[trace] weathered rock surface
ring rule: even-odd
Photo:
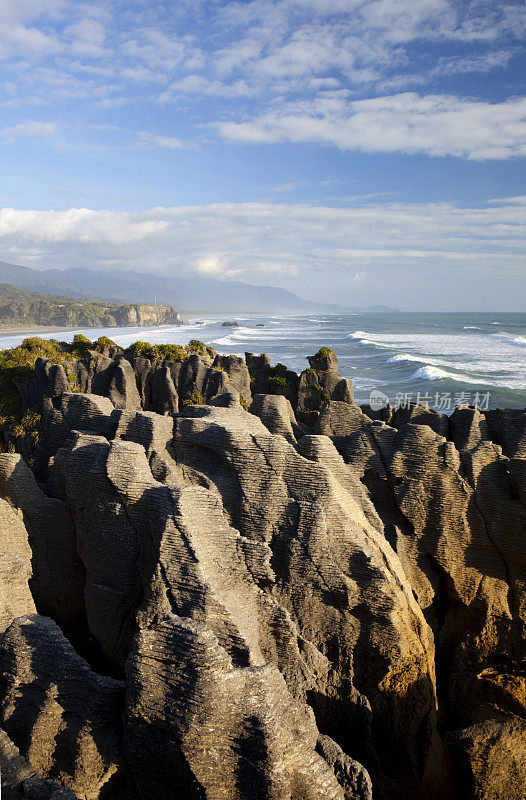
[[[0,723],[22,754],[39,774],[64,784],[86,800],[99,798],[102,787],[111,781],[115,788],[118,783],[122,748],[121,718],[124,692],[124,685],[114,680],[96,675],[76,653],[52,620],[34,615],[19,618],[8,628],[0,644],[1,686]]]
[[[0,763],[2,799],[7,800],[78,800],[77,796],[70,790],[53,781],[44,778],[36,773],[27,760],[22,757],[19,751],[5,732],[0,729]]]
[[[0,634],[4,632],[13,619],[28,613],[33,613],[35,609],[34,602],[29,587],[29,583],[32,574],[31,561],[31,549],[28,542],[28,534],[21,517],[16,512],[5,500],[1,499],[0,506]]]
[[[70,377],[45,361],[38,368],[44,425],[34,474],[17,454],[0,454],[0,632],[0,747],[12,796],[58,798],[63,790],[86,800],[150,800],[151,796],[183,800],[488,800],[523,798],[526,788],[526,450],[526,413],[459,407],[449,418],[418,406],[379,413],[354,405],[351,383],[340,377],[334,353],[323,350],[310,359],[311,368],[298,376],[264,356],[226,357],[200,347],[180,362],[120,353],[97,353],[73,367],[83,393],[69,391]]]
[[[24,547],[24,561],[28,565],[20,569],[19,577],[28,580],[39,613],[53,617],[70,635],[82,624],[84,614],[83,587],[84,581],[84,571],[77,553],[76,533],[68,507],[61,500],[47,496],[39,487],[32,472],[19,455],[2,453],[0,457],[0,494],[18,513],[17,524],[27,531]],[[5,547],[8,541],[13,558],[19,554],[23,532],[15,534],[16,526],[3,519],[2,530],[6,532],[2,538]],[[29,544],[31,560],[29,564],[25,551]],[[22,613],[31,612],[31,606]],[[13,546],[16,534],[17,547]]]
[[[316,751],[317,732],[312,711],[292,698],[278,669],[272,666],[236,667],[213,633],[206,626],[169,614],[163,621],[139,634],[129,661],[126,725],[126,753],[133,770],[138,789],[142,796],[162,796],[169,785],[176,796],[186,797],[235,798],[275,797],[296,800],[342,800],[346,795],[329,764]],[[165,756],[161,768],[152,770],[151,766],[157,755],[157,741],[162,736]],[[351,796],[365,799],[367,795],[356,792]]]
[[[338,361],[335,353],[329,348],[323,348],[314,356],[308,358],[310,368],[300,374],[297,412],[306,415],[317,412],[324,401],[334,400],[352,404],[354,400],[354,394],[351,380],[340,377],[338,369]]]
[[[526,795],[526,722],[523,718],[510,714],[504,714],[497,709],[486,709],[486,713],[490,712],[486,718],[463,730],[451,732],[448,738],[459,780],[459,787],[465,792],[465,796],[474,797],[478,800],[522,800]]]

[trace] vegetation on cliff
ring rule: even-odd
[[[27,291],[8,284],[0,284],[0,326],[43,326],[78,327],[88,328],[93,327],[111,327],[135,325],[178,324],[183,321],[179,314],[170,306],[159,306],[136,304],[119,304],[87,299],[83,300],[77,298]]]

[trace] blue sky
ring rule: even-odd
[[[359,305],[390,304],[409,309],[526,310],[526,188],[525,3],[485,0],[287,0],[142,2],[69,2],[65,0],[0,0],[0,259],[35,267],[109,267],[174,274],[198,274],[282,286],[309,298]]]

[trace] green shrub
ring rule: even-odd
[[[277,375],[269,378],[269,386],[271,393],[283,394],[282,390],[286,390],[287,386],[287,382],[286,378],[282,376]]]
[[[154,351],[156,356],[168,361],[181,362],[188,361],[189,355],[185,348],[176,344],[160,344],[154,346]]]
[[[335,353],[333,349],[325,346],[325,347],[320,348],[318,352],[317,351],[316,356],[324,357],[328,357],[331,355],[335,355]]]
[[[196,390],[191,396],[187,399],[185,404],[196,405],[200,405],[204,403],[204,399],[201,392]]]
[[[80,359],[84,357],[86,353],[86,351],[92,348],[93,344],[88,338],[81,334],[75,334],[73,338],[73,344],[72,355]]]
[[[138,341],[131,345],[129,349],[134,355],[149,358],[161,358],[168,361],[182,362],[188,360],[189,355],[185,348],[176,344],[159,344],[153,345],[146,342]]]
[[[92,341],[82,334],[75,334],[73,338],[73,343],[76,344],[83,344],[91,346],[93,344]]]
[[[25,436],[29,437],[35,442],[38,440],[40,424],[41,424],[41,415],[38,409],[32,408],[27,410],[18,422],[12,422],[7,424],[14,436]]]
[[[187,352],[196,352],[201,355],[205,355],[207,351],[206,345],[202,341],[195,339],[191,339],[186,346]]]
[[[154,357],[153,352],[154,346],[147,342],[141,341],[136,341],[128,348],[134,355],[139,356],[150,357]]]
[[[37,358],[42,357],[54,363],[67,365],[74,359],[69,353],[62,349],[60,343],[55,339],[45,340],[39,337],[27,337],[20,346],[0,351],[0,427],[4,428],[14,436],[30,435],[35,441],[38,436],[38,429],[40,422],[40,416],[37,410],[33,409],[23,411],[17,385],[26,384],[34,375],[34,369]]]
[[[106,349],[113,347],[118,347],[118,345],[112,340],[105,336],[100,336],[93,344],[92,349],[98,352],[102,352]]]
[[[269,366],[267,369],[267,373],[269,377],[269,379],[277,376],[281,377],[286,378],[288,370],[286,366],[281,363],[277,363],[274,367]]]
[[[14,380],[25,382],[32,376],[37,358],[41,357],[58,364],[73,360],[68,353],[62,350],[59,342],[53,339],[45,340],[38,337],[30,337],[23,340],[22,345],[6,350],[0,351],[0,371],[13,370],[11,374]]]

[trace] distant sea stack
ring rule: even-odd
[[[135,326],[144,327],[162,325],[178,325],[188,323],[174,308],[168,305],[146,304],[120,304],[103,302],[95,300],[83,300],[73,297],[49,295],[44,293],[27,291],[8,284],[0,284],[0,326],[7,327],[49,326],[66,327],[120,327]]]
[[[113,313],[116,323],[118,327],[133,326],[137,326],[148,327],[162,325],[180,325],[188,322],[172,306],[162,305],[135,304],[117,307]]]
[[[185,346],[139,342],[124,350],[106,337],[94,342],[77,334],[72,345],[35,338],[0,354],[1,432],[0,475],[0,756],[4,794],[9,797],[97,800],[524,800],[526,785],[526,412],[458,407],[450,417],[417,405],[376,410],[355,404],[352,382],[341,375],[335,352],[321,347],[300,375],[265,355],[225,356],[195,339]]]

